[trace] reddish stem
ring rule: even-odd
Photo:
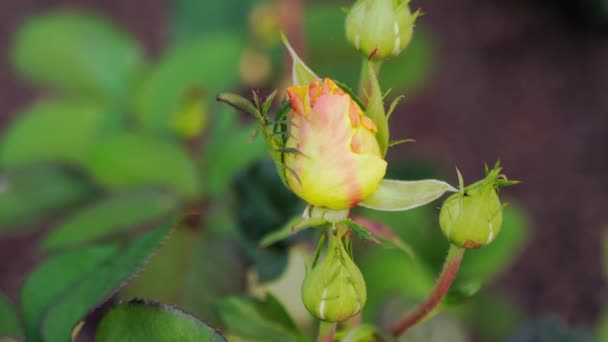
[[[405,316],[400,320],[394,323],[390,329],[393,336],[397,337],[403,334],[410,328],[420,322],[434,310],[444,297],[450,288],[455,278],[460,266],[465,249],[457,246],[451,245],[442,270],[432,291],[424,302],[423,302],[413,311]]]

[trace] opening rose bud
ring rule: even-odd
[[[287,89],[292,111],[289,115],[289,137],[284,146],[288,149],[298,150],[300,153],[285,153],[284,165],[292,171],[286,174],[287,182],[292,191],[313,206],[339,210],[350,208],[356,205],[374,192],[385,174],[387,165],[383,159],[375,136],[377,131],[376,126],[363,112],[357,103],[330,79],[316,79],[308,86],[293,86]]]

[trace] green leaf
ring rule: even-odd
[[[292,47],[289,42],[286,36],[282,33],[282,40],[290,55],[292,60],[292,85],[307,86],[315,79],[319,78],[301,59],[296,52]]]
[[[198,195],[198,188],[197,171],[193,161],[182,147],[174,142],[155,139],[145,136],[125,133],[121,133],[112,136],[98,143],[91,151],[87,158],[87,169],[99,183],[105,187],[115,190],[145,186],[152,186],[167,187],[180,194],[190,198]]]
[[[136,300],[120,304],[112,308],[102,319],[97,329],[96,336],[96,341],[105,342],[124,341],[139,342],[155,341],[160,342],[167,341],[218,342],[227,340],[214,329],[201,320],[174,307],[166,304]]]
[[[42,341],[40,330],[47,311],[56,301],[69,294],[71,288],[80,282],[96,273],[99,267],[118,251],[118,247],[114,245],[107,245],[72,251],[54,257],[39,265],[27,278],[21,290],[20,297],[20,303],[25,322],[27,341]],[[72,326],[82,317],[77,317],[69,323],[65,330],[70,333]]]
[[[178,226],[171,234],[151,259],[146,268],[139,273],[134,279],[121,290],[120,295],[121,299],[144,298],[181,306],[181,296],[188,276],[192,268],[193,258],[195,257],[196,249],[200,244],[200,231],[184,226]],[[170,278],[172,281],[165,281]]]
[[[44,263],[35,270],[26,281],[21,293],[21,301],[28,325],[28,340],[35,340],[64,341],[69,340],[73,327],[89,312],[108,298],[144,265],[168,233],[172,226],[170,222],[144,234],[127,246],[117,251],[115,246],[95,247],[77,250],[55,257]]]
[[[170,130],[180,107],[186,97],[194,89],[198,89],[204,94],[203,99],[209,101],[214,98],[217,93],[228,90],[236,85],[239,79],[238,66],[243,43],[238,35],[224,32],[206,35],[171,48],[146,78],[136,94],[134,102],[134,111],[139,124],[148,131],[159,133],[165,133]],[[209,112],[201,115],[210,115]]]
[[[428,180],[406,181],[383,179],[376,190],[377,191],[360,203],[361,206],[377,210],[388,211],[400,211],[412,209],[429,203],[442,196],[444,193],[449,191],[456,192],[457,190],[447,183],[439,180]]]
[[[79,95],[92,96],[117,103],[125,101],[140,69],[143,57],[138,44],[124,32],[102,19],[82,13],[62,11],[57,11],[32,17],[18,30],[12,53],[13,63],[18,73],[35,83],[75,93]]]
[[[21,323],[18,316],[17,312],[13,306],[9,301],[1,292],[0,295],[0,336],[11,336],[17,338],[22,338],[22,332]]]
[[[246,291],[250,266],[243,257],[243,252],[233,241],[217,236],[205,236],[197,242],[195,252],[192,256],[189,270],[184,285],[181,300],[181,307],[215,325],[222,323],[214,306],[217,300],[223,297],[241,294]],[[208,221],[204,226],[215,229]],[[218,272],[219,268],[223,272]]]
[[[237,173],[242,170],[255,161],[261,159],[267,155],[266,145],[262,139],[256,139],[250,142],[251,132],[255,129],[255,125],[239,125],[237,116],[233,111],[228,110],[214,117],[215,121],[212,128],[211,133],[204,149],[203,158],[204,172],[204,181],[205,193],[209,196],[216,196],[227,190],[228,187]]]
[[[14,122],[10,127],[0,143],[0,166],[10,169],[34,163],[60,161],[58,162],[77,163],[82,160],[86,152],[99,136],[99,130],[105,114],[99,106],[90,103],[70,101],[44,101],[35,104],[24,112],[19,114]]]
[[[35,167],[12,172],[4,177],[0,175],[0,232],[8,232],[13,231],[25,224],[31,224],[43,219],[50,214],[67,208],[89,197],[92,191],[91,187],[83,181],[67,174],[57,168],[41,167]]]
[[[491,244],[483,248],[476,250],[468,250],[463,259],[462,264],[457,277],[457,282],[468,281],[479,281],[486,282],[499,275],[512,263],[519,254],[528,235],[529,226],[528,221],[524,214],[519,208],[514,205],[508,205],[503,210],[503,220],[501,232]]]
[[[60,224],[52,231],[46,237],[42,242],[42,249],[51,250],[75,246],[81,244],[96,241],[117,235],[170,215],[176,208],[178,204],[176,198],[167,193],[156,191],[138,191],[115,194],[100,200],[76,213]]]
[[[245,32],[248,22],[248,16],[255,2],[254,0],[230,0],[218,1],[182,0],[176,0],[169,3],[172,38],[180,42],[198,38],[202,34],[221,31]]]
[[[287,312],[276,298],[269,294],[264,301],[251,297],[233,297],[220,300],[217,306],[222,319],[228,328],[230,334],[251,342],[273,342],[306,341],[306,340]]]

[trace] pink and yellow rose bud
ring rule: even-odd
[[[376,137],[377,128],[353,99],[329,79],[316,79],[308,86],[293,86],[287,89],[292,109],[289,115],[289,137],[284,146],[288,149],[298,150],[298,153],[285,153],[284,165],[292,171],[286,173],[287,182],[293,192],[312,205],[337,210],[347,209],[356,205],[374,192],[385,174],[387,163],[383,159]]]

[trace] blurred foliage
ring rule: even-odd
[[[161,57],[155,68],[146,75],[134,98],[133,108],[137,123],[145,132],[161,134],[171,132],[173,122],[181,103],[191,95],[191,91],[200,91],[201,101],[207,103],[214,100],[216,94],[223,90],[231,88],[238,80],[239,74],[235,65],[238,65],[243,43],[238,35],[227,32],[212,34],[207,34],[172,47]],[[209,113],[200,113],[204,115],[209,115]]]
[[[0,336],[9,336],[13,337],[18,338],[22,337],[22,331],[21,324],[19,320],[18,315],[16,310],[10,301],[0,292]]]
[[[227,331],[231,341],[305,341],[309,332],[290,306],[286,309],[277,298],[297,298],[300,289],[292,285],[302,275],[307,256],[317,240],[319,230],[309,230],[263,249],[259,247],[260,239],[302,213],[305,204],[283,186],[271,162],[261,161],[267,152],[261,138],[249,142],[254,126],[243,122],[235,111],[218,108],[213,99],[217,92],[237,87],[239,81],[258,83],[264,90],[273,86],[271,76],[249,74],[265,66],[264,75],[283,67],[274,12],[272,2],[247,0],[212,1],[180,0],[170,3],[172,43],[156,60],[146,59],[136,39],[106,20],[77,12],[57,11],[31,17],[17,32],[11,55],[17,75],[44,89],[42,98],[20,112],[0,138],[0,233],[14,233],[53,216],[58,222],[42,238],[39,246],[45,257],[24,282],[16,309],[0,296],[0,335],[20,336],[21,325],[28,340],[68,340],[81,319],[120,290],[120,299],[138,297],[170,303]],[[356,241],[355,256],[367,281],[368,299],[363,321],[384,326],[429,293],[448,246],[438,226],[436,206],[430,205],[406,212],[388,213],[359,208],[354,213],[385,223],[414,251],[414,258],[389,245],[372,246],[366,241]],[[503,232],[488,248],[467,252],[457,283],[442,306],[444,311],[401,339],[405,341],[466,341],[466,327],[489,341],[504,340],[522,320],[521,308],[497,291],[482,287],[506,271],[528,236],[529,224],[517,204],[505,208]],[[131,301],[116,305],[103,317],[97,333],[98,340],[148,340],[150,335],[222,341],[223,337],[201,321],[170,306],[153,302]],[[343,14],[336,5],[318,2],[307,7],[304,20],[308,59],[317,72],[355,86],[363,58],[344,39]],[[384,64],[379,81],[396,92],[416,93],[430,76],[434,53],[433,35],[421,26],[405,54]],[[441,178],[441,173],[433,164],[411,162],[403,168],[392,165],[387,177],[399,179]],[[535,336],[549,324],[543,324],[540,330],[534,325],[523,328],[519,336]],[[263,17],[264,30],[252,32],[251,24]],[[171,223],[156,225],[171,216],[180,217],[171,233]],[[500,323],[490,320],[500,312]],[[22,312],[22,323],[15,312]]]
[[[197,341],[214,342],[227,341],[217,331],[195,317],[185,313],[174,307],[159,303],[139,301],[135,300],[115,306],[104,317],[100,323],[96,335],[96,341],[172,341],[193,342]]]
[[[119,289],[132,275],[145,264],[172,227],[170,222],[146,233],[131,243],[123,247],[116,245],[109,245],[79,249],[56,256],[45,262],[32,272],[24,284],[20,297],[25,319],[29,341],[48,340],[53,341],[68,340],[76,323],[80,320],[94,307],[100,304]]]
[[[517,342],[593,342],[594,339],[591,333],[582,329],[567,327],[560,319],[553,316],[547,316],[526,322],[508,341]]]
[[[230,31],[240,33],[244,33],[247,21],[247,16],[255,1],[251,0],[226,0],[221,2],[190,0],[176,0],[171,3],[171,23],[174,40],[179,42],[196,37],[202,33],[211,33],[219,31],[223,32]]]
[[[18,232],[20,227],[39,222],[49,215],[66,209],[92,196],[93,190],[92,186],[79,177],[52,166],[33,166],[22,170],[9,172],[4,176],[0,176],[0,233],[13,232]]]
[[[53,12],[32,17],[21,27],[17,33],[12,53],[12,59],[16,70],[27,79],[39,84],[77,95],[90,97],[100,101],[121,104],[127,100],[143,66],[143,56],[137,42],[115,26],[99,17],[72,12]]]
[[[105,111],[98,105],[83,101],[65,100],[49,100],[36,103],[30,108],[18,115],[16,120],[3,138],[3,142],[0,148],[0,165],[9,170],[35,163],[46,162],[60,162],[78,166],[82,163],[86,153],[101,137],[101,132],[104,122],[111,113]]]
[[[271,295],[267,295],[264,301],[252,297],[226,298],[221,300],[218,304],[218,309],[221,316],[232,336],[238,340],[253,342],[295,342],[307,340],[285,310],[280,302]]]
[[[169,215],[175,210],[177,203],[174,197],[164,192],[156,191],[135,191],[131,192],[117,193],[101,199],[89,206],[77,212],[62,222],[42,240],[42,248],[46,250],[54,250],[77,246],[81,244],[88,244],[108,239],[114,236],[139,226],[143,223],[153,222]]]
[[[259,242],[265,235],[277,229],[294,216],[302,213],[304,205],[295,195],[284,187],[272,163],[268,161],[255,164],[240,174],[235,180],[235,192],[237,196],[237,202],[236,219],[243,239],[242,241],[246,251],[255,263],[259,281],[263,282],[271,280],[279,276],[283,271],[287,263],[287,249],[289,242],[278,243],[268,248],[260,249]]]

